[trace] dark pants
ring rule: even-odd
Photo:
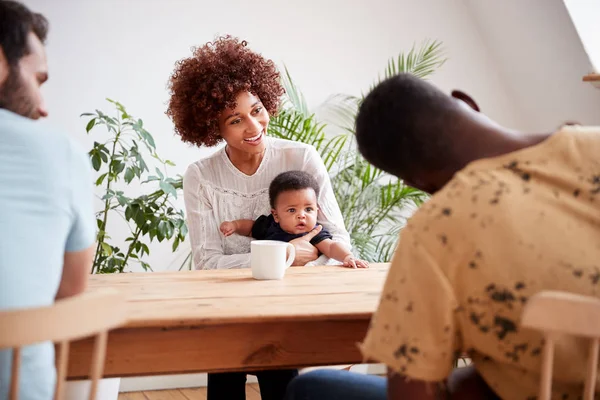
[[[236,372],[232,373],[214,373],[208,374],[207,400],[245,400],[245,386],[248,373],[242,372]],[[252,372],[251,374],[257,376],[262,400],[283,400],[286,392],[287,387],[290,381],[298,375],[298,370],[276,370]]]
[[[387,400],[387,378],[380,376],[358,374],[346,371],[324,369],[311,372],[295,378],[289,386],[286,400]],[[452,399],[485,400],[501,400],[477,374],[473,367],[467,367],[454,370],[448,379],[447,384]]]

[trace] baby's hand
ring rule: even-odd
[[[224,221],[220,226],[220,230],[223,234],[226,237],[231,235],[235,233],[236,231],[236,226],[235,222],[229,221]]]
[[[347,256],[346,256],[343,263],[344,267],[353,268],[368,268],[370,264],[366,261],[355,258],[353,255],[349,255]]]

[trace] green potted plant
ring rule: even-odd
[[[89,118],[86,127],[86,134],[99,132],[101,138],[94,142],[89,154],[92,166],[96,173],[94,184],[102,206],[96,213],[97,227],[97,246],[91,273],[123,273],[136,262],[146,271],[152,271],[152,266],[144,260],[150,253],[149,244],[154,240],[171,242],[173,252],[185,240],[187,229],[184,213],[173,204],[182,188],[182,178],[168,176],[168,167],[176,165],[168,160],[163,160],[157,153],[153,136],[143,127],[143,121],[134,117],[118,102],[107,99],[114,109],[110,115],[98,110],[93,113],[85,113],[81,115]],[[101,379],[98,391],[98,400],[117,400],[120,378]],[[65,398],[75,400],[87,398],[90,384],[89,380],[68,382]],[[124,241],[124,245],[117,244],[111,234],[108,223],[113,218],[120,218],[124,220],[129,233]],[[142,188],[144,194],[131,197],[127,193],[127,187],[131,184]],[[154,165],[152,171],[147,161],[149,155]]]
[[[180,175],[174,178],[168,176],[168,167],[176,165],[171,161],[162,159],[157,153],[153,136],[144,128],[142,119],[137,119],[128,113],[123,105],[118,102],[108,99],[115,108],[115,115],[111,116],[99,111],[81,114],[90,118],[86,126],[87,133],[102,125],[108,133],[108,138],[101,142],[95,141],[89,153],[93,168],[98,174],[95,181],[95,186],[101,188],[103,207],[96,214],[98,231],[97,236],[97,248],[92,273],[106,273],[123,272],[130,263],[139,263],[144,270],[152,270],[151,266],[143,259],[151,253],[148,244],[156,239],[160,242],[167,240],[172,242],[172,250],[175,251],[188,234],[183,211],[178,209],[172,202],[182,188],[182,179]],[[130,231],[123,248],[115,244],[107,230],[108,219],[119,217],[124,219]],[[130,197],[118,187],[129,185],[133,182],[145,189],[147,193],[134,197]],[[144,156],[149,154],[159,167],[155,167],[152,174]]]

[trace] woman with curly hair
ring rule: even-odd
[[[231,37],[222,37],[193,50],[193,56],[179,61],[170,79],[170,100],[167,113],[173,120],[176,132],[184,142],[199,146],[213,147],[224,141],[226,145],[213,154],[190,165],[184,175],[184,197],[195,269],[247,268],[250,264],[250,238],[242,235],[224,236],[219,229],[221,222],[243,219],[254,219],[270,213],[268,189],[271,182],[279,173],[292,170],[303,170],[316,178],[320,188],[318,199],[319,210],[317,222],[332,234],[334,240],[349,244],[349,236],[345,229],[342,216],[333,192],[327,170],[315,148],[307,144],[266,137],[270,117],[277,113],[284,90],[280,82],[280,76],[273,62],[250,50],[245,42]],[[223,374],[209,374],[208,399],[244,399],[246,373],[227,373]],[[296,370],[256,372],[263,400],[282,400],[288,382],[297,374]],[[321,230],[320,226],[314,232],[291,241],[297,251],[294,265],[304,265],[317,259],[318,251],[308,240]]]

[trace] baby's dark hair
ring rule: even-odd
[[[302,171],[289,171],[280,174],[275,177],[271,183],[269,189],[269,198],[271,207],[275,209],[275,204],[278,197],[283,192],[300,190],[305,189],[312,188],[317,196],[319,195],[319,187],[317,182],[314,177],[307,173]]]

